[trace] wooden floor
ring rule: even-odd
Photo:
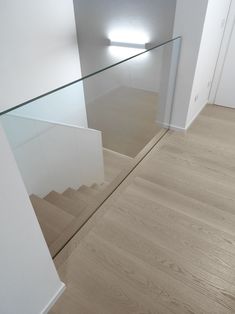
[[[132,158],[129,157],[107,149],[103,149],[104,165],[105,178],[105,182],[109,184],[115,180],[122,171],[123,171],[130,165]]]
[[[186,314],[222,314],[235,313],[235,110],[220,107],[208,106],[186,134],[169,132],[159,146],[154,148],[151,152],[85,226],[83,233],[76,236],[55,261],[61,278],[68,287],[50,313],[59,314],[164,314],[172,313]]]
[[[89,127],[102,131],[102,138],[104,147],[131,157],[135,157],[156,134],[161,130],[160,126],[156,124],[157,116],[158,95],[157,93],[124,86],[115,89],[91,102],[86,104],[88,122]]]

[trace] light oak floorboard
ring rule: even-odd
[[[168,132],[159,145],[154,148],[126,179],[90,220],[55,259],[55,263],[62,279],[68,288],[50,312],[54,314],[92,313],[101,314],[128,314],[132,313],[147,314],[151,313],[200,314],[235,314],[235,135],[235,110],[208,105],[186,134]]]
[[[108,149],[112,150],[131,157],[135,157],[156,134],[161,130],[161,126],[156,124],[158,103],[158,93],[125,86],[120,87],[112,90],[106,94],[99,97],[92,101],[87,103],[86,107],[89,127],[102,131],[103,146]]]

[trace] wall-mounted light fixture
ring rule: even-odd
[[[127,58],[138,54],[147,50],[146,45],[149,41],[149,36],[141,30],[137,29],[123,28],[118,28],[120,27],[117,28],[109,31],[107,35],[108,41],[109,51],[112,56],[120,60],[121,59]]]

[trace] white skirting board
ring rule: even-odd
[[[187,128],[179,127],[181,126],[170,125],[170,130],[181,132],[186,132],[187,130]]]
[[[194,116],[191,120],[191,121],[188,122],[185,127],[184,127],[173,125],[171,123],[170,128],[172,130],[182,132],[187,132],[187,131],[196,119],[200,114],[205,107],[208,103],[207,101],[201,108]]]
[[[49,311],[53,306],[65,290],[66,288],[65,284],[62,282],[61,281],[61,285],[60,287],[53,297],[49,302],[45,308],[44,308],[40,314],[47,314]]]
[[[160,127],[165,129],[169,129],[167,128],[171,129],[169,130],[184,132],[186,131],[186,128],[185,128],[178,126],[167,123],[162,122],[158,121],[156,121],[156,124]]]

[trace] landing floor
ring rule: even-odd
[[[115,151],[133,158],[138,154],[157,133],[161,130],[160,126],[156,124],[157,117],[158,95],[157,93],[139,89],[123,86],[122,87],[115,89],[91,102],[86,105],[88,121],[89,127],[102,131],[103,145],[106,148]]]
[[[82,230],[55,260],[61,278],[68,287],[50,314],[142,314],[195,313],[228,314],[235,313],[235,110],[212,106],[208,106],[186,134],[169,132],[159,146],[155,147],[118,189],[103,205]]]

